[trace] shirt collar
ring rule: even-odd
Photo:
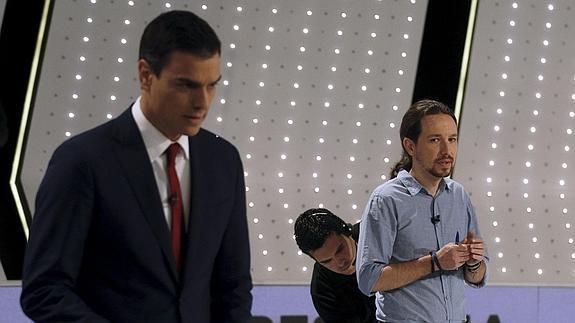
[[[397,176],[398,180],[404,185],[412,196],[418,194],[422,189],[427,191],[410,173],[405,170],[401,170]],[[444,189],[450,191],[453,185],[453,181],[447,178],[443,178],[440,183],[438,188],[438,192],[442,192]]]
[[[132,107],[131,111],[137,126],[142,136],[142,137],[151,162],[163,154],[173,141],[166,137],[156,128],[153,125],[145,116],[142,111],[140,101],[141,97],[138,97]],[[179,143],[184,153],[185,158],[189,160],[189,141],[187,135],[181,135],[176,142]]]

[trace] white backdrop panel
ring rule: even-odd
[[[575,48],[573,21],[575,1],[480,1],[465,100],[462,116],[458,163],[454,177],[463,183],[471,194],[476,207],[482,232],[491,253],[490,283],[501,285],[540,285],[575,286],[574,206],[575,185],[574,160],[575,96],[574,86],[575,60],[573,55]]]

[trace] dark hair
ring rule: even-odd
[[[159,76],[164,66],[168,63],[171,54],[175,51],[181,51],[195,55],[202,58],[209,58],[217,54],[221,54],[221,43],[215,32],[206,21],[193,13],[188,11],[183,11],[175,10],[163,13],[158,16],[147,25],[144,31],[140,42],[139,55],[139,59],[144,59],[150,66],[155,75]]]
[[[351,226],[327,209],[323,208],[312,208],[302,213],[297,219],[294,226],[294,233],[296,242],[301,251],[309,255],[309,252],[319,249],[324,244],[327,237],[334,233],[349,236],[351,235]]]
[[[440,102],[433,100],[425,99],[416,102],[411,105],[403,117],[400,129],[400,137],[403,149],[400,161],[395,164],[390,173],[390,179],[395,178],[402,169],[410,172],[412,165],[412,159],[405,149],[403,142],[404,138],[408,138],[415,142],[416,142],[421,132],[421,120],[427,115],[446,114],[452,117],[456,124],[458,123],[452,110],[446,105]]]

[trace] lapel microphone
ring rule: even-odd
[[[433,224],[434,225],[435,225],[440,222],[440,215],[438,214],[436,215],[431,217],[431,221]]]

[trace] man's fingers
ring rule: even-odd
[[[474,239],[472,240],[465,241],[461,244],[469,244],[467,245],[476,244],[483,244],[483,240],[479,239]]]

